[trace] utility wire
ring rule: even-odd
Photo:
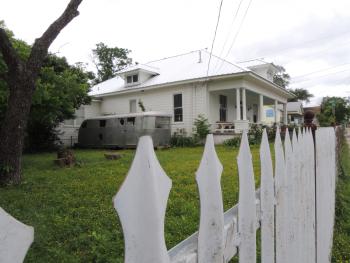
[[[211,47],[211,48],[208,64],[206,77],[207,76],[208,78],[210,65],[212,54],[213,49],[216,36],[219,23],[220,19],[221,12],[223,1],[224,0],[221,0],[219,10],[216,26],[213,39]]]
[[[346,65],[349,65],[350,63],[345,63],[338,65],[322,69],[308,73],[294,77],[292,77],[292,79],[291,83],[303,82],[304,80],[299,81],[295,81],[295,79],[298,79],[311,75],[321,72],[329,70],[336,68],[342,67]],[[331,73],[327,73],[329,74],[338,73],[336,72],[329,72]],[[346,69],[346,70],[350,70],[350,69]],[[341,70],[340,72],[342,72]]]
[[[308,79],[295,82],[294,82],[289,83],[293,85],[295,84],[299,84],[305,82],[313,81],[317,79],[318,79],[331,75],[342,73],[348,71],[350,71],[350,67],[349,69],[346,69],[341,71],[333,72],[318,76],[319,77],[313,78]]]
[[[245,0],[240,0],[239,4],[234,15],[233,20],[230,27],[229,32],[225,40],[223,47],[220,52],[219,56],[217,57],[221,58],[222,55],[224,50],[225,50],[226,46],[227,43],[229,39],[231,34],[230,34],[233,29],[233,27],[238,16],[238,14],[240,10],[242,3]],[[217,60],[216,64],[215,65],[215,71],[217,68],[218,64],[220,60]]]
[[[252,0],[250,0],[245,12],[238,29],[234,37],[230,47],[227,53],[226,52],[226,56],[224,57],[220,67],[218,70],[220,70],[223,65],[223,64],[230,52],[239,34],[246,17],[252,2]]]

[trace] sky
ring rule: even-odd
[[[310,105],[318,103],[323,96],[350,96],[350,0],[223,0],[219,23],[212,53],[233,62],[243,61],[258,58],[283,66],[292,78],[289,88],[306,88],[315,96]],[[89,69],[94,69],[91,58],[92,50],[98,42],[102,42],[111,47],[121,47],[130,49],[133,60],[142,63],[205,48],[211,49],[221,0],[84,0],[79,8],[80,13],[60,34],[50,48],[51,52],[66,57],[70,63],[81,62],[87,63]],[[69,0],[0,0],[0,20],[4,20],[8,28],[14,32],[15,36],[32,44],[63,11]],[[221,67],[215,64],[210,67]]]

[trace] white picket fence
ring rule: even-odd
[[[224,213],[220,180],[223,168],[216,154],[212,135],[208,135],[202,159],[196,175],[200,197],[200,230],[168,251],[165,244],[164,231],[164,223],[167,202],[172,183],[160,165],[154,152],[151,138],[146,136],[140,138],[135,157],[126,179],[114,199],[114,204],[122,224],[125,242],[125,263],[204,263],[229,262],[238,252],[239,262],[246,263],[256,262],[256,230],[261,227],[261,262],[266,263],[314,263],[330,262],[333,234],[335,200],[336,156],[336,141],[334,128],[321,128],[316,131],[316,148],[311,133],[307,130],[294,131],[291,139],[287,131],[283,146],[279,132],[277,132],[274,148],[275,154],[275,165],[273,166],[267,135],[264,130],[260,151],[261,171],[261,188],[255,191],[253,164],[247,136],[244,132],[237,159],[239,175],[239,203]],[[21,262],[33,238],[32,228],[19,226],[17,221],[9,220],[10,216],[0,209],[0,262]],[[25,238],[20,251],[14,248],[19,246],[12,241],[20,237],[20,231]],[[16,259],[10,255],[19,255]],[[23,255],[17,252],[24,251]]]

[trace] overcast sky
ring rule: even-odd
[[[306,88],[317,97],[327,96],[350,96],[350,0],[224,0],[213,53],[234,62],[258,58],[284,66],[293,79],[290,88]],[[99,41],[112,47],[116,46],[131,49],[131,58],[141,64],[149,61],[204,48],[210,49],[212,42],[219,9],[220,0],[88,0],[84,0],[79,9],[80,13],[61,33],[49,50],[67,57],[70,63],[81,62],[89,63],[91,69],[91,51]],[[7,27],[13,31],[16,37],[31,43],[44,32],[50,23],[60,15],[69,1],[65,0],[0,0],[0,20],[5,20]],[[221,65],[211,65],[211,67],[218,67]]]

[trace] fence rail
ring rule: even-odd
[[[292,139],[287,131],[283,145],[279,132],[277,132],[274,145],[275,159],[273,164],[266,132],[264,131],[260,148],[261,176],[261,187],[256,191],[255,186],[252,158],[246,133],[243,133],[237,161],[239,176],[239,203],[224,213],[220,180],[223,168],[215,151],[213,136],[208,134],[202,159],[196,175],[200,198],[200,223],[198,231],[168,251],[165,244],[164,231],[164,223],[167,202],[172,183],[160,165],[154,152],[151,138],[146,136],[140,138],[135,157],[125,180],[113,201],[121,222],[124,234],[126,263],[204,263],[229,262],[238,252],[239,262],[250,263],[256,262],[256,230],[261,227],[261,262],[266,263],[276,262],[281,263],[297,262],[304,263],[316,263],[330,262],[332,243],[335,201],[336,155],[336,140],[334,128],[321,128],[316,131],[315,143],[311,132],[305,129],[293,130]],[[1,227],[0,235],[0,257],[0,262],[21,262],[19,261],[3,261],[7,254],[15,252],[8,247],[9,243]],[[7,216],[0,209],[0,226]],[[22,249],[28,248],[32,239],[28,238]],[[28,236],[28,228],[23,233]]]

